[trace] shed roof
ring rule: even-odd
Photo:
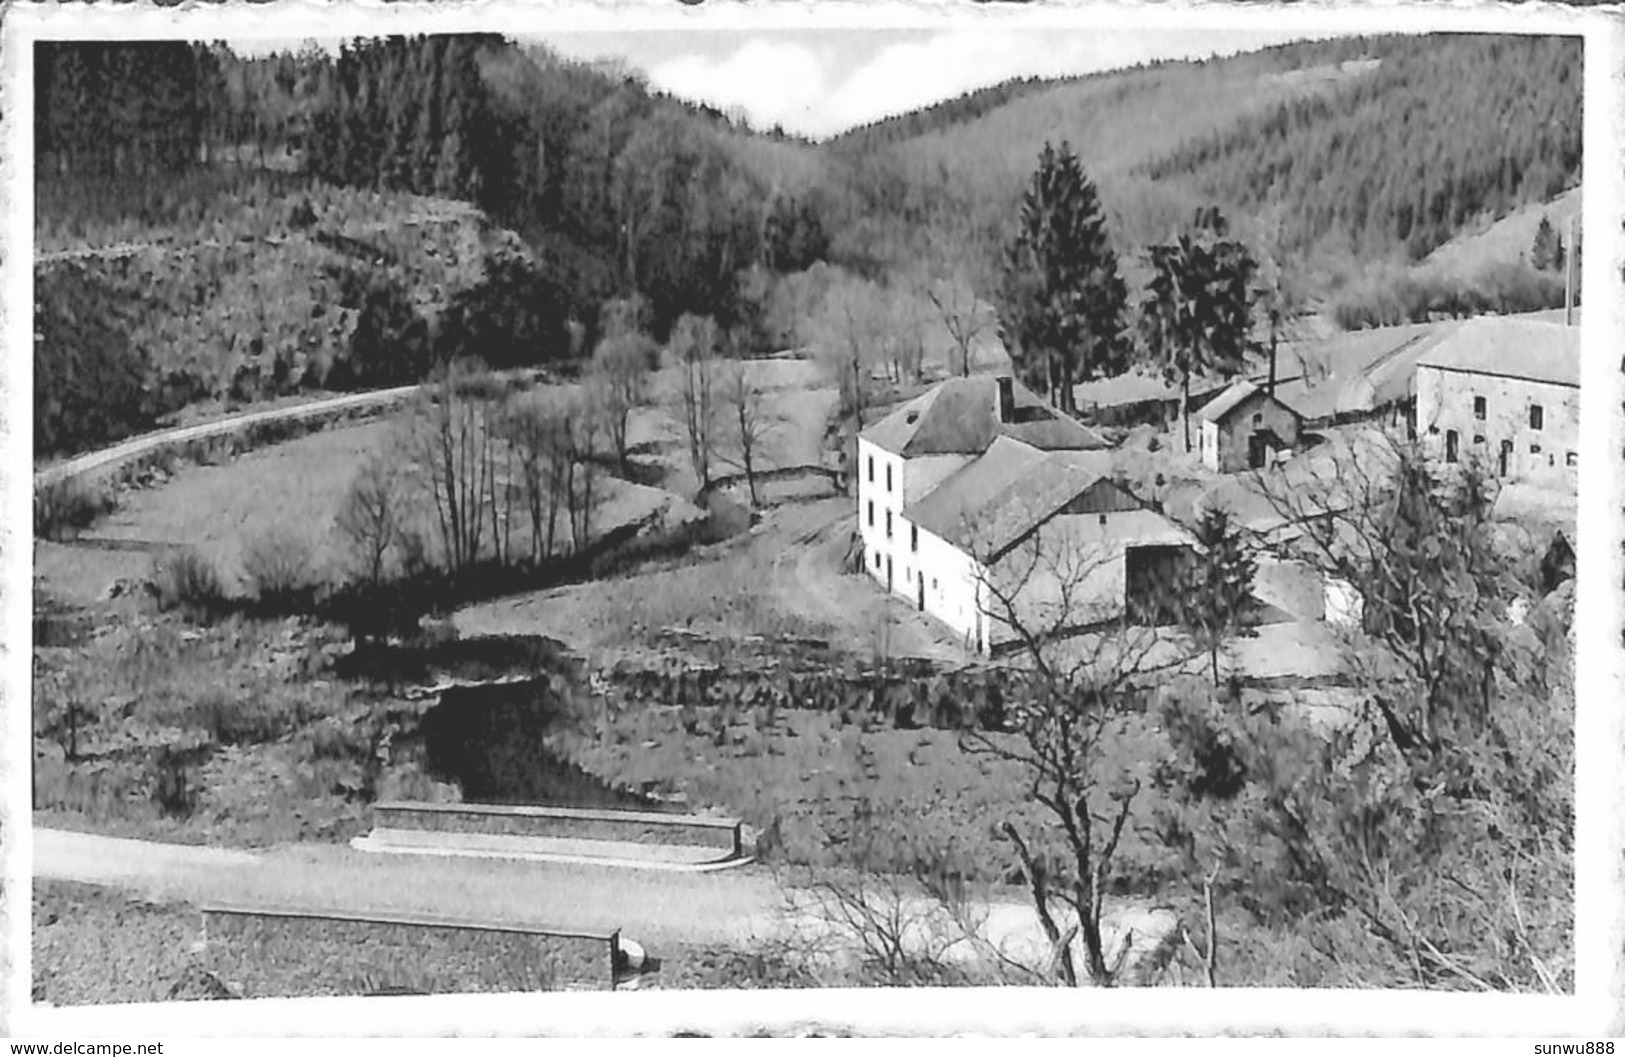
[[[1418,361],[1418,365],[1447,370],[1522,379],[1578,387],[1580,367],[1580,328],[1543,320],[1500,317],[1482,317],[1465,322],[1446,340],[1439,343]]]

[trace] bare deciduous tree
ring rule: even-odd
[[[454,364],[417,408],[410,436],[411,450],[436,516],[436,525],[448,571],[455,576],[479,560],[486,542],[484,508],[491,491],[492,459],[494,404],[478,392],[478,378],[464,368]]]
[[[979,593],[990,616],[1018,647],[1029,675],[1013,698],[1005,731],[972,730],[961,737],[965,750],[1018,764],[1028,779],[1028,796],[1043,808],[1056,827],[1042,842],[1008,819],[999,826],[1015,850],[1043,931],[1053,948],[1056,976],[1068,986],[1088,982],[1107,987],[1119,979],[1129,946],[1108,949],[1103,923],[1119,845],[1142,783],[1130,764],[1109,752],[1138,713],[1136,697],[1154,680],[1189,663],[1195,652],[1188,645],[1151,628],[1130,626],[1121,603],[1121,552],[1081,530],[1086,518],[1073,525],[1051,523],[1012,548],[990,538],[975,549],[981,570]]]
[[[344,537],[366,583],[375,585],[382,582],[389,554],[401,540],[407,515],[401,468],[382,452],[375,452],[368,457],[353,479],[334,524]]]
[[[711,318],[685,315],[676,322],[669,345],[672,359],[678,373],[676,400],[679,419],[683,426],[688,444],[691,463],[702,494],[711,487],[711,461],[715,451],[717,385],[720,365],[716,324]]]
[[[739,467],[745,475],[752,507],[760,506],[756,477],[763,444],[781,424],[768,407],[767,391],[754,380],[750,364],[744,361],[730,361],[721,373],[720,399],[723,416],[726,422],[722,435],[724,457]]]

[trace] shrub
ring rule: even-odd
[[[91,483],[78,478],[59,478],[40,487],[35,493],[34,512],[34,530],[36,537],[54,540],[71,538],[116,508],[116,498],[105,485]]]
[[[313,549],[309,541],[291,530],[278,526],[261,532],[250,540],[243,553],[242,564],[249,589],[262,605],[280,611],[309,608],[322,581],[313,564]]]
[[[302,717],[297,706],[259,689],[244,689],[234,691],[210,690],[191,707],[191,721],[218,744],[229,746],[268,744],[278,740],[297,727]]]
[[[166,610],[179,608],[197,615],[211,615],[223,609],[226,599],[224,588],[216,570],[194,547],[168,549],[155,558],[151,580],[155,586],[159,608]]]
[[[195,766],[186,753],[164,747],[159,749],[152,759],[152,798],[164,813],[179,818],[189,817],[196,808],[200,784]]]

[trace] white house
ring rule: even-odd
[[[910,527],[903,518],[904,507],[923,498],[944,480],[982,454],[999,435],[1021,439],[1036,450],[1090,450],[1106,448],[1106,441],[1093,431],[1057,414],[1008,377],[981,376],[946,380],[860,432],[857,447],[858,516],[868,572],[888,588],[909,597],[916,597],[919,574]]]
[[[1061,605],[1079,622],[1121,613],[1127,588],[1127,553],[1135,546],[1180,542],[1185,534],[1111,479],[1111,456],[1099,434],[1057,414],[1006,378],[972,378],[947,381],[861,433],[859,440],[858,514],[869,575],[960,633],[968,645],[984,651],[1001,638],[1012,604],[1021,620],[1049,624]]]
[[[1542,320],[1488,317],[1469,321],[1418,361],[1415,380],[1417,433],[1430,457],[1447,465],[1473,462],[1501,479],[1576,490],[1579,441],[1579,328]]]

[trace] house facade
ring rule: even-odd
[[[1418,363],[1416,379],[1416,432],[1428,457],[1444,466],[1472,465],[1502,480],[1570,490],[1577,490],[1579,437],[1579,328],[1546,321],[1486,318],[1468,322]]]
[[[1263,468],[1290,454],[1299,444],[1302,420],[1298,412],[1252,382],[1241,379],[1198,410],[1200,459],[1205,467],[1214,473],[1230,473]]]
[[[1127,552],[1138,543],[1180,541],[1184,533],[1110,478],[1111,455],[1103,438],[1072,420],[1063,418],[1005,378],[951,379],[861,433],[858,448],[858,513],[866,570],[877,582],[951,628],[969,648],[985,652],[1009,635],[1011,617],[1040,626],[1068,613],[1080,620],[1100,619],[1123,612]]]

